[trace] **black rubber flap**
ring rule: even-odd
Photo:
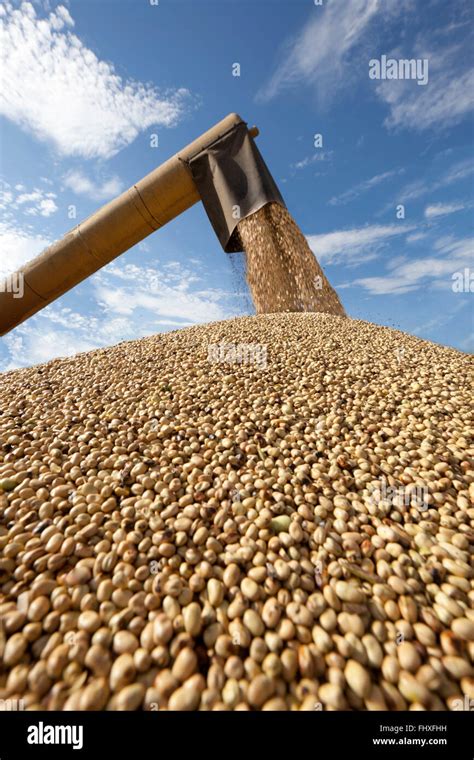
[[[277,202],[285,206],[283,199],[253,139],[248,132],[246,124],[242,122],[225,134],[209,147],[190,159],[188,163],[209,219],[224,250],[228,253],[242,251],[241,241],[236,228],[240,220],[257,211],[269,202]]]

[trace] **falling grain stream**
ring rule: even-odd
[[[345,317],[345,312],[337,295],[324,274],[300,229],[286,208],[276,203],[270,203],[239,223],[238,229],[246,255],[247,265],[247,280],[257,314],[284,312],[322,312]]]

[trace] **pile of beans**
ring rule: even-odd
[[[472,558],[474,531],[471,387],[473,362],[468,356],[383,327],[326,314],[296,313],[240,318],[153,337],[2,375],[0,384],[0,700],[3,705],[16,700],[27,710],[467,710],[474,699],[474,580]],[[216,355],[209,346],[265,346],[266,362],[252,362],[246,352]]]

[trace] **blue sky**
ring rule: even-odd
[[[465,0],[324,0],[317,6],[313,0],[192,0],[158,0],[71,0],[67,2],[4,3],[0,12],[4,76],[0,96],[1,151],[0,164],[0,274],[6,275],[233,110],[261,129],[258,143],[290,209],[351,316],[394,327],[468,352],[474,348],[473,298],[468,279],[473,272],[472,220],[474,207],[472,2]],[[0,340],[0,369],[5,370],[158,332],[247,313],[252,309],[242,285],[242,256],[230,257],[222,252],[200,203]],[[428,61],[428,83],[420,84],[414,79],[370,79],[369,62],[382,57]],[[455,273],[464,273],[463,286],[453,291]],[[322,146],[314,147],[314,135],[322,134]],[[240,76],[232,76],[234,63],[240,63]],[[158,134],[158,148],[150,147],[153,134]]]

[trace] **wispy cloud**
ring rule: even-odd
[[[16,9],[8,2],[0,8],[0,39],[2,79],[0,90],[0,113],[40,140],[50,142],[61,155],[108,158],[133,141],[141,131],[153,126],[171,127],[180,120],[190,101],[190,93],[184,89],[161,92],[151,85],[131,80],[124,81],[117,73],[112,63],[99,59],[93,51],[86,47],[79,37],[70,31],[75,24],[68,10],[63,6],[59,6],[47,16],[40,18],[32,4],[26,2]]]
[[[427,232],[419,231],[421,232],[416,232],[412,234],[407,235],[406,240],[407,243],[415,243],[425,239],[429,236]]]
[[[400,49],[391,52],[388,57],[392,58],[425,59],[429,61],[429,85],[420,88],[414,80],[385,80],[378,83],[376,89],[377,95],[389,106],[389,113],[384,122],[389,129],[407,128],[417,131],[423,131],[431,129],[441,130],[458,124],[473,110],[474,104],[471,94],[474,88],[474,68],[468,66],[460,67],[460,60],[466,65],[470,59],[468,51],[461,45],[451,45],[443,47],[429,45],[427,41],[419,39],[413,51],[408,54]]]
[[[114,176],[102,182],[95,182],[81,170],[73,170],[66,175],[63,180],[65,186],[71,190],[77,195],[83,195],[97,201],[104,200],[115,197],[123,190],[124,186],[122,181],[119,177]]]
[[[403,173],[405,169],[401,168],[399,169],[391,170],[374,176],[357,184],[348,190],[337,196],[332,197],[329,201],[329,205],[343,205],[353,200],[389,179],[390,179]]]
[[[472,255],[474,248],[474,237],[455,238],[452,234],[438,239],[434,244],[434,248],[442,254],[445,254],[453,257],[453,259],[461,261],[472,259]]]
[[[415,16],[409,13],[416,10],[416,3],[406,0],[332,0],[323,6],[312,9],[309,20],[282,48],[276,69],[270,78],[257,93],[257,100],[267,102],[286,89],[302,85],[313,86],[321,103],[328,102],[344,88],[368,81],[368,64],[380,46],[374,47],[374,40],[385,39],[379,31],[384,27],[390,27],[394,20],[408,25]],[[419,35],[411,48],[407,49],[406,43],[396,49],[382,51],[388,58],[403,59],[427,59],[429,63],[429,84],[423,87],[417,86],[417,82],[410,79],[374,81],[374,91],[390,111],[383,124],[389,129],[408,128],[417,131],[448,128],[462,121],[473,109],[474,69],[467,63],[471,60],[466,43],[456,45],[434,34],[429,40]],[[458,24],[452,24],[450,34],[460,28]],[[404,37],[403,33],[397,28],[397,38]]]
[[[334,151],[330,151],[324,151],[316,152],[312,154],[307,156],[303,159],[291,165],[291,169],[300,170],[306,168],[311,165],[318,162],[331,161]]]
[[[466,204],[462,203],[440,203],[436,204],[428,205],[425,209],[424,214],[426,218],[430,219],[451,214],[466,208]]]
[[[435,180],[422,178],[414,180],[406,184],[395,197],[393,201],[386,205],[381,213],[394,206],[397,203],[403,203],[416,200],[444,188],[449,187],[470,177],[474,174],[474,161],[471,159],[464,159],[457,162],[443,172],[439,178]]]
[[[412,5],[408,0],[353,0],[349,3],[344,0],[332,0],[323,6],[312,8],[310,19],[296,35],[285,44],[281,52],[281,60],[269,80],[258,92],[256,99],[264,102],[272,99],[285,89],[302,84],[314,86],[321,100],[328,100],[341,86],[350,84],[355,70],[361,70],[365,62],[364,73],[367,69],[367,63],[361,53],[361,44],[377,18],[382,23],[394,16],[399,16]]]
[[[360,286],[373,295],[398,295],[414,291],[425,285],[437,288],[446,288],[450,287],[454,273],[469,264],[472,254],[474,240],[470,238],[457,239],[452,237],[446,237],[437,241],[434,247],[437,255],[427,257],[407,260],[403,258],[397,266],[392,267],[389,274],[356,279],[350,283],[345,283],[343,287],[354,286]]]
[[[449,309],[449,311],[444,310],[431,319],[421,324],[416,325],[412,330],[414,334],[423,336],[429,334],[452,321],[460,312],[468,306],[468,300],[460,300]]]
[[[373,225],[365,227],[339,231],[323,234],[307,236],[308,243],[318,259],[328,264],[342,263],[356,265],[376,258],[380,249],[386,241],[396,236],[404,234],[414,229],[411,225]]]

